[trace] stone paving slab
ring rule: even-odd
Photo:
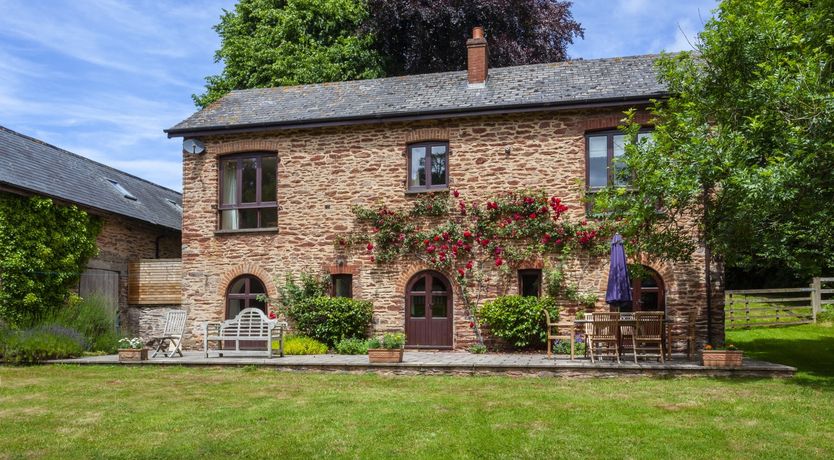
[[[454,374],[525,375],[581,377],[658,376],[772,377],[792,377],[797,369],[793,367],[745,358],[742,368],[728,369],[705,367],[694,361],[687,361],[683,355],[663,364],[652,360],[641,360],[636,364],[630,360],[623,360],[620,364],[612,360],[592,362],[585,357],[571,361],[566,355],[550,359],[543,354],[513,354],[491,353],[478,355],[462,352],[413,352],[405,351],[402,363],[390,364],[369,363],[367,355],[339,355],[331,354],[276,357],[272,358],[241,355],[219,357],[213,353],[208,359],[202,352],[185,352],[182,358],[152,358],[145,362],[128,364],[145,366],[150,365],[214,366],[259,366],[291,371],[298,370],[356,372],[376,372],[402,374]],[[91,365],[120,364],[116,355],[49,361],[53,363]]]

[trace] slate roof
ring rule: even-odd
[[[180,193],[126,173],[0,126],[0,185],[5,184],[21,189],[125,216],[172,229],[181,230],[182,218],[181,210],[166,200],[174,201],[181,207],[183,198]],[[136,199],[126,198],[109,180],[116,181]]]
[[[368,119],[383,119],[407,116],[493,111],[504,109],[612,102],[660,97],[666,94],[666,88],[658,82],[654,64],[659,55],[638,56],[572,61],[489,69],[489,78],[484,88],[467,88],[467,71],[458,71],[377,79],[232,91],[224,97],[166,131],[171,137],[194,132],[264,126],[297,125]]]

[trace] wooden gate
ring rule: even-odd
[[[105,299],[114,318],[118,318],[119,300],[119,272],[108,270],[87,268],[81,275],[79,282],[78,294],[83,298],[93,295],[97,295]]]
[[[834,285],[834,277],[815,277],[809,287],[772,289],[734,290],[725,290],[725,309],[726,327],[730,329],[735,328],[796,325],[816,322],[817,314],[821,312],[823,305],[834,305],[834,288],[826,288]]]

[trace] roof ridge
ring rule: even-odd
[[[173,192],[182,198],[182,193],[127,172],[118,169],[83,156],[33,137],[11,129],[0,124],[0,129],[9,133],[28,140],[34,142],[75,157],[90,163],[100,166],[118,173],[146,183],[161,189]]]
[[[437,76],[449,74],[466,73],[466,69],[459,70],[422,73],[390,76],[374,78],[364,79],[342,80],[303,84],[270,86],[240,89],[233,89],[227,94],[281,89],[282,90],[291,88],[296,89],[302,89],[306,87],[317,87],[349,83],[370,82],[412,77],[433,76]],[[490,71],[525,67],[546,66],[578,62],[586,63],[626,59],[647,58],[651,58],[658,57],[664,54],[671,55],[677,54],[677,51],[672,53],[654,53],[607,57],[588,59],[581,58],[539,63],[527,64],[499,67],[489,67]]]

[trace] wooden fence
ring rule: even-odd
[[[834,289],[824,287],[834,282],[834,278],[816,277],[808,288],[763,289],[745,290],[725,290],[725,311],[726,327],[730,329],[739,328],[797,325],[815,322],[817,314],[822,310],[822,305],[834,305]]]
[[[182,268],[181,259],[142,259],[130,263],[128,269],[128,303],[135,305],[176,305],[181,304],[181,290]]]

